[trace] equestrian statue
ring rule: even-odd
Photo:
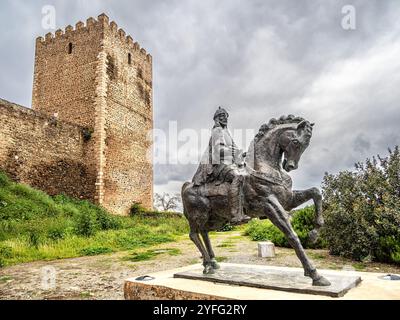
[[[284,233],[289,243],[294,249],[304,268],[304,275],[310,277],[314,286],[329,286],[330,282],[319,274],[307,256],[301,243],[290,222],[290,211],[311,199],[315,206],[315,226],[308,236],[313,241],[317,240],[320,228],[324,225],[322,214],[322,197],[318,187],[300,191],[292,189],[292,179],[287,173],[298,168],[300,157],[309,145],[312,136],[313,124],[303,118],[290,115],[271,120],[262,126],[252,142],[246,154],[237,147],[228,128],[229,113],[223,108],[219,107],[214,116],[214,125],[207,150],[191,182],[186,182],[182,188],[182,197],[184,212],[190,227],[190,238],[195,244],[203,257],[204,274],[213,274],[220,267],[216,260],[208,233],[221,229],[225,224],[237,225],[247,223],[251,218],[268,219]]]

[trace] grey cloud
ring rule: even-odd
[[[0,18],[6,27],[0,30],[0,44],[4,49],[0,51],[0,97],[30,106],[35,37],[48,32],[41,29],[41,7],[46,4],[54,4],[57,10],[57,27],[63,27],[104,11],[154,56],[154,91],[155,127],[168,131],[168,121],[177,120],[179,128],[210,129],[215,108],[225,104],[231,113],[230,128],[257,129],[271,118],[290,113],[302,116],[316,123],[313,140],[304,155],[298,171],[293,174],[296,189],[319,185],[325,171],[335,172],[352,167],[355,162],[377,153],[384,153],[388,147],[399,143],[398,124],[400,120],[399,102],[400,66],[398,56],[400,3],[396,0],[389,1],[333,0],[328,1],[298,0],[268,1],[259,0],[245,1],[233,0],[177,1],[115,0],[105,1],[51,0],[30,2],[19,0],[8,0],[1,3]],[[196,166],[174,165],[156,165],[155,172],[156,185],[165,185],[169,182],[191,179]],[[342,5],[355,5],[357,16],[357,30],[346,31],[341,28]]]
[[[354,151],[362,153],[363,152],[369,151],[370,147],[371,147],[371,143],[361,134],[356,137],[353,142],[354,150]]]

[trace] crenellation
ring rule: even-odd
[[[47,42],[51,42],[53,39],[54,38],[52,33],[50,32],[46,34],[45,37],[45,41]]]
[[[66,35],[71,34],[74,30],[73,26],[69,25],[65,28],[65,33]]]
[[[126,37],[126,33],[122,28],[118,30],[119,37],[120,37],[122,41],[124,41]]]
[[[75,28],[77,31],[85,28],[85,26],[84,22],[80,21],[76,23]]]
[[[118,30],[118,26],[116,22],[114,21],[113,20],[110,24],[110,28],[113,33],[117,34]]]
[[[87,19],[86,23],[86,27],[90,30],[90,29],[95,27],[97,23],[97,20],[92,17],[91,17]]]
[[[57,30],[56,30],[55,34],[55,38],[59,38],[63,36],[64,35],[64,31],[60,29],[59,29]]]
[[[130,49],[134,47],[134,43],[133,39],[130,35],[126,37],[126,42],[128,46]]]
[[[134,45],[134,50],[136,51],[140,51],[140,46],[138,42],[135,42]]]
[[[44,43],[45,39],[42,37],[40,36],[36,38],[36,44],[40,44]]]
[[[107,25],[108,27],[109,23],[109,17],[104,13],[100,14],[98,17],[98,21],[104,25]]]

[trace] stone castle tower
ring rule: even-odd
[[[54,145],[46,144],[43,156],[52,158],[54,153],[66,153],[57,155],[57,163],[64,162],[64,171],[73,166],[75,176],[77,170],[71,161],[63,161],[76,151],[77,155],[73,162],[80,164],[80,177],[85,176],[84,181],[79,181],[79,176],[72,182],[68,176],[63,178],[65,184],[84,184],[82,190],[77,192],[76,186],[72,195],[76,196],[80,193],[116,214],[126,214],[133,203],[138,202],[148,208],[152,208],[153,183],[151,130],[153,126],[152,93],[152,57],[121,29],[103,13],[97,20],[89,18],[86,23],[78,22],[75,27],[69,26],[62,30],[57,30],[54,35],[50,33],[36,40],[36,46],[32,106],[33,112],[42,117],[48,117],[47,127],[56,121],[58,128],[69,125],[79,127],[83,137],[76,137],[75,142],[78,146],[64,145],[71,142],[65,137],[61,137],[62,141]],[[33,179],[29,176],[23,177],[17,172],[14,176],[23,182],[39,187],[46,182],[37,177]],[[64,192],[62,187],[56,189],[54,185],[51,193]],[[57,172],[51,164],[52,172]],[[47,187],[42,187],[44,191],[49,191]],[[66,149],[61,151],[55,148]]]

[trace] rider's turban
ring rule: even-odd
[[[228,118],[229,116],[228,112],[224,109],[225,108],[219,107],[216,112],[215,111],[214,118],[213,117],[214,121],[220,114],[226,114]]]

